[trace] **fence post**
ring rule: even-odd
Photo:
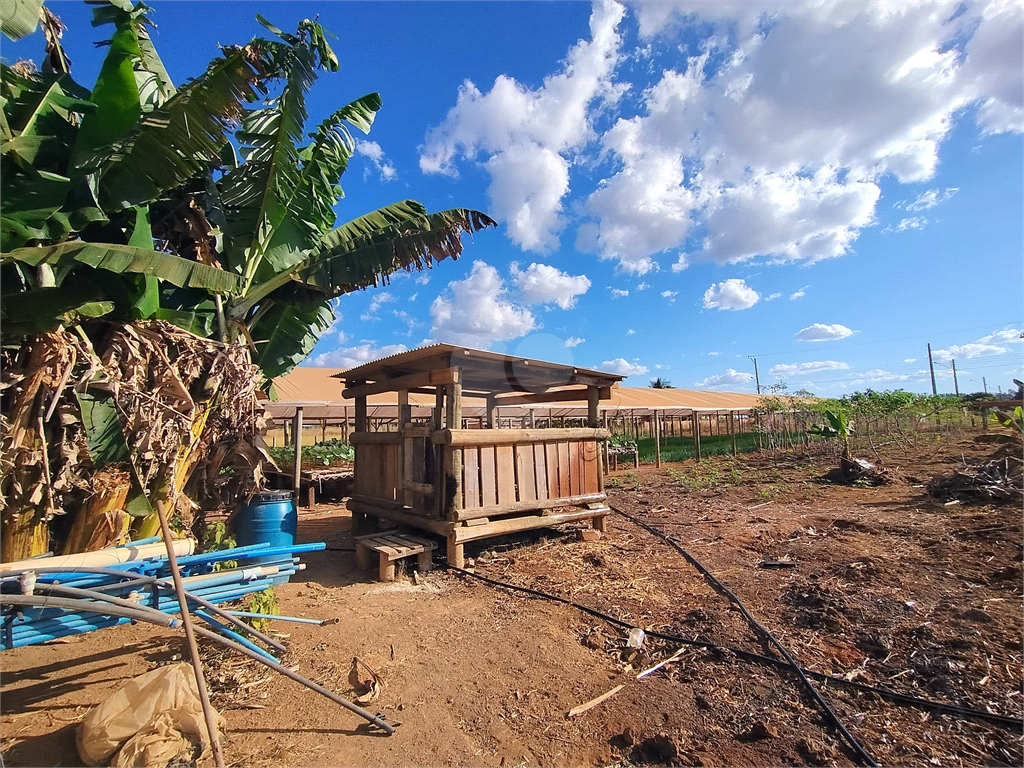
[[[656,410],[652,417],[653,421],[653,429],[655,445],[655,468],[661,468],[661,454],[660,435],[661,431],[660,426],[660,419]]]

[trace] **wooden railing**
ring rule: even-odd
[[[417,431],[416,437],[399,433],[359,433],[352,435],[356,452],[355,495],[405,503],[416,514],[460,521],[604,501],[599,443],[609,436],[602,428],[510,430],[504,429],[456,430]],[[445,483],[445,510],[435,498],[438,477],[437,466],[459,466],[454,476]],[[444,461],[447,451],[458,454],[458,462]],[[411,449],[411,459],[403,453]]]

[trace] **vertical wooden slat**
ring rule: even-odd
[[[391,500],[400,500],[399,485],[400,474],[398,456],[398,445],[389,445],[384,447],[386,448],[385,470],[386,474],[386,484],[385,489],[387,498]]]
[[[544,447],[546,458],[548,493],[548,498],[556,498],[560,495],[559,490],[558,458],[559,448],[557,443],[545,443]]]
[[[571,487],[570,478],[571,474],[570,465],[569,442],[558,442],[557,447],[558,497],[567,497],[571,495]]]
[[[479,469],[480,455],[479,449],[474,447],[466,447],[463,453],[463,475],[464,509],[481,507]]]
[[[374,446],[372,466],[373,468],[373,477],[369,479],[373,489],[373,496],[379,498],[385,498],[386,476],[386,456],[384,450],[384,446]]]
[[[533,444],[533,461],[536,479],[537,498],[542,500],[549,498],[547,463],[544,443]]]
[[[514,503],[516,499],[515,476],[513,449],[511,445],[499,445],[496,450],[498,504]]]
[[[571,444],[570,449],[570,453],[572,469],[572,491],[573,495],[582,494],[585,482],[585,465],[584,442],[580,441],[576,441]]]
[[[600,459],[597,441],[586,441],[581,444],[581,450],[584,466],[584,477],[582,493],[585,494],[595,493],[601,491],[599,479],[600,473]]]
[[[480,490],[483,507],[497,504],[497,490],[495,468],[495,446],[481,446],[479,450],[480,476]]]
[[[521,444],[515,446],[519,496],[519,501],[532,501],[537,499],[536,476],[534,454],[534,445]]]

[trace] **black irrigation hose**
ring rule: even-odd
[[[809,677],[828,683],[833,683],[855,689],[897,702],[967,719],[976,719],[1018,731],[1024,730],[1024,721],[1007,716],[930,700],[829,675],[804,668],[803,672]],[[477,579],[494,586],[524,593],[543,599],[567,605],[614,625],[631,630],[635,625],[589,607],[561,597],[522,586],[489,578],[471,571],[448,566],[449,569]],[[645,629],[645,635],[677,644],[703,648],[718,653],[731,653],[746,660],[769,665],[792,672],[792,666],[783,660],[740,649]]]
[[[611,509],[645,530],[669,544],[705,577],[717,591],[726,596],[738,609],[755,631],[773,644],[794,670],[807,690],[852,749],[859,760],[871,768],[879,766],[870,755],[845,726],[832,708],[824,699],[793,657],[775,636],[752,615],[738,596],[734,593],[674,539],[655,527],[649,525],[638,518],[613,506],[609,505]]]

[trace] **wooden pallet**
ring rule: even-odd
[[[395,581],[395,561],[415,555],[417,556],[417,568],[422,573],[430,571],[432,566],[432,552],[437,547],[433,541],[405,534],[391,532],[374,534],[355,539],[357,566],[365,570],[373,566],[372,552],[377,552],[379,556],[379,580],[384,581]]]

